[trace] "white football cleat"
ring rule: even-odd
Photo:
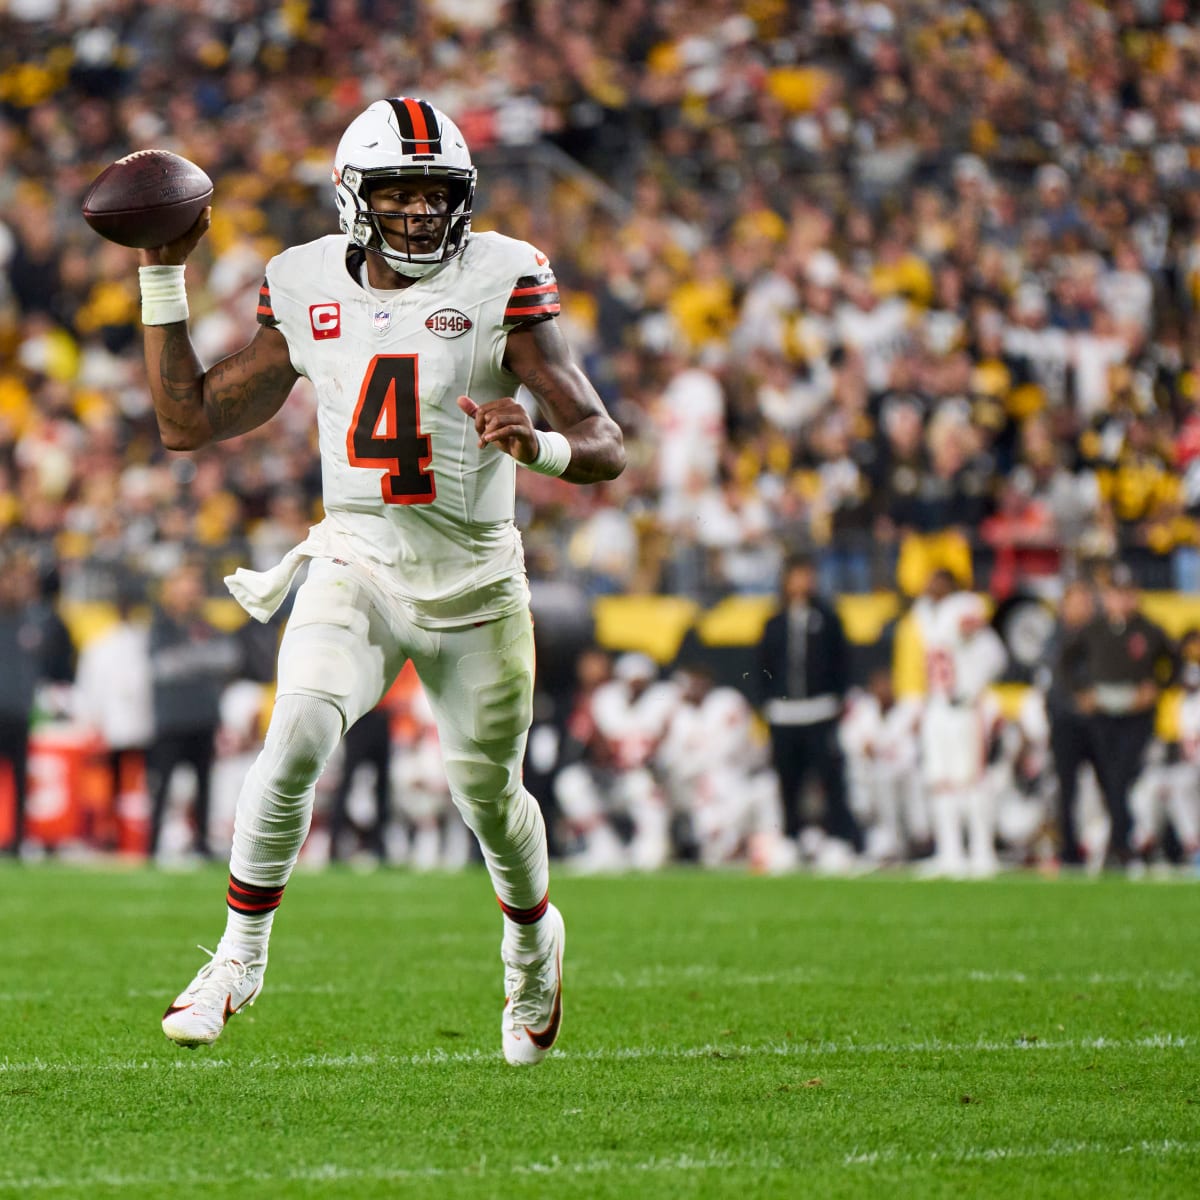
[[[512,1065],[537,1065],[554,1044],[560,1031],[562,1018],[562,962],[565,943],[565,928],[561,913],[551,903],[543,917],[551,932],[551,945],[543,956],[526,965],[505,961],[505,982],[506,998],[502,1016],[502,1041],[505,1058]]]
[[[200,970],[188,986],[167,1009],[161,1022],[165,1036],[181,1046],[190,1048],[214,1043],[220,1035],[229,1017],[252,1005],[261,992],[265,963],[247,965],[222,953],[219,946],[218,951]]]

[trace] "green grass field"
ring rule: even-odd
[[[1037,1196],[1194,1196],[1200,1193],[1200,884],[1007,878],[982,885],[881,878],[844,881],[675,872],[653,877],[555,880],[554,895],[568,921],[566,1016],[559,1050],[536,1070],[509,1069],[499,1056],[500,920],[484,875],[297,874],[278,918],[264,993],[211,1050],[181,1051],[164,1040],[157,1025],[163,1008],[203,960],[194,943],[214,944],[223,923],[223,875],[45,867],[0,869],[0,1196],[139,1197],[562,1197]]]

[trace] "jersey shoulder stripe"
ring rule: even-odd
[[[279,321],[275,314],[271,301],[269,283],[265,277],[259,293],[257,312],[257,320],[259,324],[271,328],[279,327]]]
[[[549,319],[560,314],[560,300],[557,283],[553,272],[547,269],[537,273],[519,276],[509,296],[504,314],[504,323],[521,323]]]

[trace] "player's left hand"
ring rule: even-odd
[[[473,422],[479,437],[478,447],[493,445],[523,464],[533,461],[539,451],[535,429],[528,413],[514,398],[506,397],[479,405],[466,396],[460,396],[457,402],[459,407]]]

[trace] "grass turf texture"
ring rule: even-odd
[[[298,874],[279,914],[264,995],[211,1049],[180,1051],[160,1035],[160,1012],[203,960],[193,943],[213,945],[223,922],[223,875],[51,868],[0,868],[0,1196],[526,1197],[1061,1196],[1183,1196],[1200,1192],[1200,1022],[1196,993],[1200,930],[1197,884],[1009,878],[981,885],[880,878],[840,881],[677,872],[638,878],[556,879],[553,892],[568,922],[566,1018],[559,1050],[537,1069],[509,1069],[499,1057],[500,920],[483,874],[417,877],[403,872]]]

